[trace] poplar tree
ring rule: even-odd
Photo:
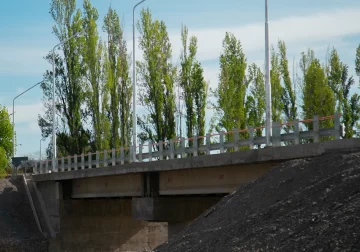
[[[55,64],[56,112],[59,124],[56,124],[58,156],[84,152],[88,150],[88,145],[90,136],[90,132],[86,130],[83,124],[85,117],[85,113],[80,106],[84,104],[84,90],[82,89],[83,77],[85,73],[85,68],[82,64],[83,46],[85,38],[81,37],[75,37],[60,46],[63,56],[57,53],[55,57]],[[50,7],[50,13],[55,23],[53,27],[53,32],[59,41],[64,41],[83,30],[83,20],[79,9],[76,10],[76,0],[52,0]],[[38,117],[38,123],[41,129],[43,138],[51,135],[53,118],[52,117],[52,100],[53,72],[48,70],[44,75],[44,82],[41,86],[43,91],[43,102],[45,109],[45,114]],[[51,65],[53,62],[53,56],[51,51],[45,58]],[[48,156],[50,157],[51,142],[48,148]]]
[[[149,9],[143,9],[141,12],[141,19],[137,25],[140,34],[139,39],[139,46],[143,53],[143,61],[137,62],[138,76],[139,84],[139,98],[140,104],[148,110],[148,117],[139,118],[138,123],[143,131],[139,138],[143,141],[150,140],[153,142],[159,142],[160,140],[173,139],[175,136],[175,102],[174,85],[176,78],[176,68],[172,65],[171,60],[172,50],[166,26],[164,21],[153,20],[152,15]]]
[[[220,57],[220,69],[219,82],[218,86],[214,92],[214,95],[217,99],[217,104],[215,107],[215,117],[219,120],[219,124],[216,128],[217,131],[223,130],[230,131],[235,128],[240,129],[245,129],[247,121],[246,114],[247,114],[246,107],[246,93],[249,83],[246,77],[247,61],[240,42],[233,34],[227,32],[223,41],[223,50]],[[232,139],[233,135],[226,135],[227,141]]]

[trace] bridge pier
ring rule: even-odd
[[[53,234],[50,240],[49,251],[65,251],[138,251],[149,248],[154,248],[168,240],[168,228],[166,222],[148,222],[144,220],[136,220],[132,218],[132,197],[116,198],[90,198],[78,199],[72,197],[73,191],[73,186],[72,181],[64,181],[60,182],[50,181],[37,183],[37,189],[43,205],[43,214],[47,221],[48,225],[47,229],[51,229]]]

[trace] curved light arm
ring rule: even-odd
[[[15,155],[15,132],[14,115],[15,113],[14,108],[15,100],[22,95],[35,87],[43,83],[43,81],[42,81],[40,82],[39,82],[29,88],[15,97],[13,100],[13,110],[12,117],[13,117],[12,119],[13,123],[12,121],[13,127],[13,158]]]

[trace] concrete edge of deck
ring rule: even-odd
[[[68,180],[82,178],[117,175],[137,173],[163,171],[180,170],[185,169],[208,168],[212,167],[259,163],[275,161],[281,161],[319,156],[327,152],[336,151],[351,151],[360,150],[360,139],[353,138],[316,143],[295,145],[291,146],[273,147],[261,149],[241,151],[228,153],[209,155],[180,159],[135,163],[100,168],[61,172],[33,175],[33,180],[37,182],[52,180]]]

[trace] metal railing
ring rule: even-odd
[[[228,132],[220,132],[216,134],[208,134],[205,136],[195,136],[191,138],[184,138],[154,143],[150,142],[144,145],[137,146],[137,152],[136,156],[137,162],[147,162],[172,159],[189,157],[191,156],[195,157],[199,155],[209,155],[221,153],[228,151],[238,151],[242,149],[249,149],[260,148],[266,144],[266,137],[256,137],[254,132],[263,130],[265,126],[255,127],[249,127],[246,129],[238,130],[238,129]],[[341,113],[334,114],[336,115],[322,117],[314,116],[312,119],[298,120],[291,122],[280,123],[276,122],[273,123],[271,141],[273,146],[290,145],[296,145],[309,140],[313,142],[319,142],[321,138],[332,137],[332,139],[340,139],[340,121]],[[50,172],[63,172],[75,170],[96,168],[120,165],[134,162],[132,152],[132,148],[122,148],[116,149],[100,151],[94,153],[82,154],[60,158],[56,160],[55,170],[50,171],[52,165],[50,160],[39,161],[34,171],[35,174],[42,174]],[[333,120],[333,128],[320,128],[320,123],[328,120]],[[310,128],[312,130],[302,131],[301,128]],[[145,147],[148,152],[143,152]]]

